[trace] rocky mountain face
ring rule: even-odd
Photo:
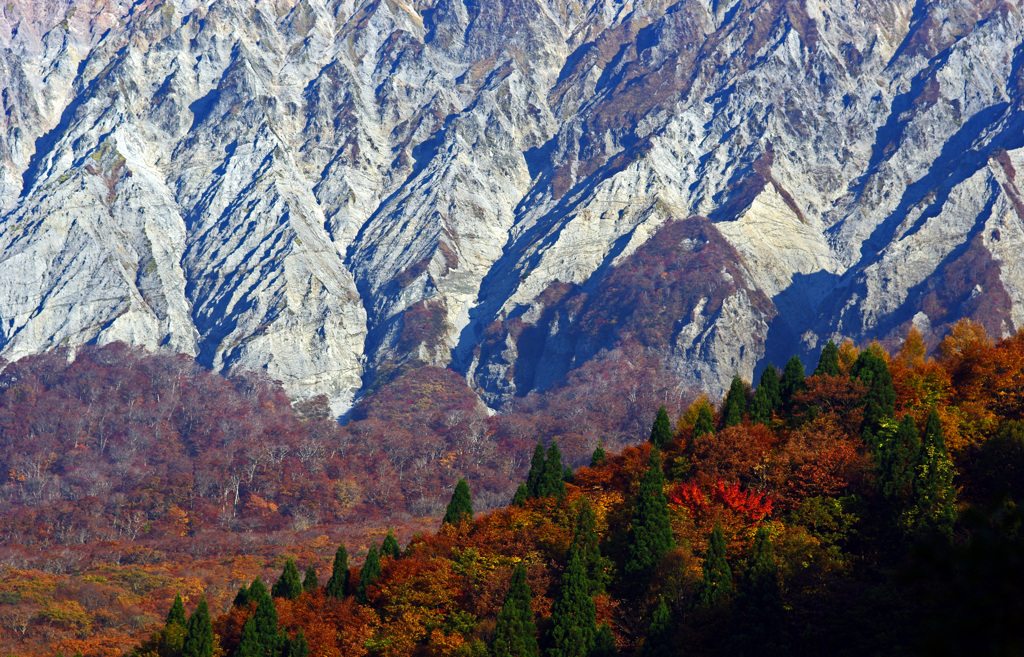
[[[339,414],[385,369],[410,358],[460,370],[491,406],[556,383],[565,372],[628,341],[660,353],[692,384],[717,392],[729,379],[797,351],[810,355],[828,338],[895,338],[914,325],[933,341],[957,318],[972,317],[999,335],[1024,322],[1024,207],[1016,172],[1024,169],[1024,25],[1018,4],[991,0],[572,0],[8,0],[0,12],[0,345],[7,360],[62,344],[120,341],[187,352],[217,370],[263,368],[296,395],[327,394]]]

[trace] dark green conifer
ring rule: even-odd
[[[302,586],[304,592],[313,592],[319,588],[317,572],[315,568],[310,564],[305,571]]]
[[[185,635],[182,647],[182,657],[212,657],[214,650],[213,631],[207,602],[204,596],[200,601],[196,609],[189,618],[187,622]]]
[[[527,581],[527,569],[521,562],[513,572],[509,589],[505,597],[503,605],[498,615],[494,636],[490,651],[491,657],[536,657],[539,653],[531,603],[531,594]]]
[[[879,483],[884,497],[892,509],[902,512],[913,496],[917,465],[919,461],[921,448],[918,430],[912,416],[907,414],[901,420],[893,436],[879,445],[878,456]]]
[[[257,624],[254,619],[250,619],[243,627],[240,643],[235,653],[235,657],[265,657],[267,651],[260,642],[257,630]]]
[[[865,398],[864,414],[862,429],[866,440],[873,446],[880,427],[889,420],[894,419],[896,397],[889,368],[884,359],[876,355],[869,349],[865,349],[859,356],[851,368],[851,376],[861,380],[868,388]]]
[[[557,597],[552,608],[551,620],[552,624],[549,657],[588,657],[595,643],[597,632],[595,603],[590,594],[590,585],[586,571],[586,566],[580,552],[570,552],[568,564],[559,582],[559,589]]]
[[[256,577],[250,585],[248,591],[248,601],[258,601],[264,597],[271,597],[265,585],[259,577]]]
[[[714,434],[714,418],[710,406],[706,404],[701,404],[698,410],[696,419],[693,427],[692,434],[693,438],[707,434]]]
[[[370,548],[363,566],[360,571],[359,581],[356,593],[356,599],[359,603],[364,604],[368,603],[367,591],[369,586],[375,582],[381,574],[382,570],[380,559],[379,549],[377,545],[373,544]]]
[[[806,388],[805,381],[805,369],[799,357],[794,355],[786,364],[780,383],[780,394],[782,407],[788,410],[792,408],[794,395]]]
[[[177,594],[169,611],[166,621],[165,626],[169,626],[175,624],[185,627],[187,623],[187,620],[182,600],[180,594]]]
[[[327,596],[340,599],[349,594],[349,581],[350,573],[348,567],[348,558],[347,551],[343,543],[338,546],[332,568],[332,574],[325,587],[325,592]]]
[[[591,651],[589,657],[617,657],[618,653],[614,635],[610,626],[606,622],[599,627],[595,640],[594,648]]]
[[[593,452],[590,463],[590,467],[596,467],[605,463],[607,459],[607,455],[603,447],[603,440],[601,440]]]
[[[232,603],[233,607],[242,607],[246,606],[249,600],[249,589],[244,583],[239,589]]]
[[[830,339],[822,350],[817,367],[813,373],[816,376],[839,376],[841,372],[839,364],[839,356],[838,349],[834,342]]]
[[[401,550],[393,531],[389,529],[380,549],[381,557],[385,557],[397,558],[400,554]],[[470,516],[472,513],[470,510]]]
[[[747,386],[738,374],[734,374],[731,384],[724,401],[722,413],[724,426],[728,427],[740,425],[747,410]]]
[[[671,423],[665,406],[661,405],[658,410],[651,431],[649,441],[656,447],[660,449],[672,439],[672,434]]]
[[[289,599],[295,599],[302,593],[303,589],[302,584],[298,570],[294,560],[289,558],[278,581],[272,586],[272,597],[281,597]]]
[[[673,627],[670,610],[662,596],[652,616],[652,619],[640,652],[640,657],[668,657],[677,653],[675,642],[672,635]]]
[[[590,586],[590,593],[595,595],[603,591],[606,583],[606,570],[607,560],[601,555],[599,543],[600,538],[596,528],[596,517],[589,501],[586,497],[581,497],[577,505],[578,509],[573,536],[569,549],[580,554],[583,561]]]
[[[921,442],[921,450],[915,480],[915,503],[911,510],[911,523],[917,533],[924,535],[950,536],[957,516],[955,501],[956,492],[953,485],[954,469],[947,453],[940,419],[934,406],[929,416]]]
[[[655,568],[674,544],[671,528],[667,500],[663,492],[664,484],[660,452],[656,449],[652,449],[649,459],[648,470],[641,483],[634,503],[632,520],[627,533],[627,552],[624,573],[635,586],[642,587],[646,585]]]
[[[527,486],[525,483],[521,483],[518,487],[511,502],[512,506],[521,506],[528,499]]]
[[[773,365],[769,364],[762,373],[751,404],[750,412],[751,422],[768,425],[774,413],[780,409],[782,404],[778,371]]]
[[[552,442],[551,446],[547,449],[547,457],[544,471],[538,486],[538,497],[559,497],[563,496],[565,492],[564,471],[561,461],[561,454],[556,442]]]
[[[234,657],[277,657],[279,647],[278,628],[278,616],[272,598],[258,577],[249,588],[249,601],[259,601],[254,614],[244,626],[240,644]]]
[[[531,462],[531,466],[526,480],[527,497],[532,499],[541,496],[540,489],[541,485],[547,465],[544,447],[540,441],[538,441]]]
[[[734,617],[735,621],[732,640],[734,653],[747,657],[762,655],[786,655],[782,633],[784,611],[778,569],[774,559],[774,552],[768,529],[763,525],[756,531],[752,553],[744,574],[744,586],[737,596]]]
[[[289,640],[286,642],[287,649],[282,652],[282,657],[309,657],[309,651],[308,643],[301,628],[298,628],[295,639]]]
[[[472,521],[473,515],[473,510],[469,486],[465,479],[460,478],[454,490],[450,501],[446,509],[442,524],[458,525],[463,522]]]
[[[703,577],[699,587],[698,596],[699,603],[704,606],[715,606],[723,601],[731,595],[733,591],[731,570],[726,559],[726,549],[722,526],[719,521],[715,527],[710,537],[708,551],[703,566]]]

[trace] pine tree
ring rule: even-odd
[[[744,586],[737,596],[734,614],[735,624],[733,632],[733,653],[747,657],[753,657],[757,655],[786,655],[782,633],[784,611],[778,569],[774,559],[774,552],[768,529],[763,525],[756,531],[752,553],[744,574]]]
[[[672,634],[673,627],[670,610],[662,596],[652,616],[652,620],[648,630],[640,652],[640,657],[667,657],[677,652],[675,643]]]
[[[257,576],[250,585],[248,591],[248,601],[258,601],[265,597],[269,598],[270,594],[261,579]]]
[[[561,454],[556,442],[552,442],[551,446],[547,449],[547,457],[544,471],[537,488],[538,493],[538,497],[559,497],[563,496],[565,492],[564,471],[561,461]]]
[[[182,657],[212,657],[214,650],[213,631],[207,602],[204,596],[200,601],[196,609],[188,619],[186,627],[186,632],[182,648]]]
[[[921,443],[921,449],[915,482],[915,503],[911,511],[911,520],[917,534],[950,536],[957,516],[955,501],[956,492],[953,485],[954,469],[947,453],[940,419],[934,406],[927,421]]]
[[[187,623],[187,620],[182,600],[180,594],[177,594],[169,611],[166,621],[165,626],[169,626],[175,624],[185,627]]]
[[[254,618],[246,622],[243,628],[240,642],[238,647],[234,653],[235,657],[265,657],[267,651],[260,642],[260,638],[257,629],[257,624]]]
[[[865,398],[864,414],[862,428],[866,440],[872,445],[879,429],[886,421],[894,418],[896,397],[890,370],[884,360],[869,349],[865,349],[859,356],[851,368],[851,376],[861,380],[868,388]]]
[[[538,440],[531,462],[531,466],[526,480],[527,496],[529,499],[540,497],[540,487],[547,465],[544,448],[541,442]]]
[[[734,374],[731,384],[726,396],[723,406],[723,418],[724,426],[728,427],[740,425],[747,410],[747,388],[745,384],[738,374]]]
[[[805,389],[805,369],[799,357],[794,355],[786,364],[780,383],[780,388],[781,406],[787,410],[791,410],[793,405],[793,398],[795,394]]]
[[[287,641],[287,650],[282,652],[282,657],[309,657],[309,651],[308,643],[301,628],[298,628],[295,639]]]
[[[714,417],[710,405],[706,404],[701,404],[698,409],[696,420],[693,426],[692,435],[695,438],[702,435],[709,434],[714,434]]]
[[[560,579],[558,595],[552,607],[551,622],[550,648],[548,653],[550,657],[588,657],[595,643],[597,632],[595,603],[590,594],[590,587],[582,555],[578,552],[570,552],[567,568]]]
[[[450,501],[446,509],[442,524],[458,525],[463,522],[472,520],[473,516],[473,511],[469,486],[465,479],[460,478],[454,490]]]
[[[656,447],[660,449],[672,439],[672,433],[670,420],[665,406],[661,405],[658,410],[650,434],[649,441]]]
[[[590,467],[596,467],[605,463],[607,459],[607,455],[603,447],[603,440],[601,440],[593,452],[590,463]]]
[[[319,587],[318,578],[316,570],[311,564],[305,571],[302,585],[303,591],[308,593],[317,590]]]
[[[879,445],[878,456],[879,483],[884,497],[892,509],[902,512],[913,496],[916,470],[920,457],[921,446],[918,431],[912,416],[907,414],[901,420],[893,436]]]
[[[599,627],[595,640],[595,644],[588,657],[617,657],[618,653],[614,635],[610,626],[606,622]]]
[[[664,492],[664,477],[661,466],[661,456],[657,449],[652,449],[648,462],[649,468],[642,481],[634,505],[634,512],[627,536],[627,557],[623,573],[638,587],[645,586],[662,558],[674,545],[667,502]]]
[[[839,354],[838,349],[834,342],[830,339],[822,350],[817,367],[813,373],[816,376],[839,376],[841,372],[839,362]]]
[[[581,497],[577,504],[578,509],[573,536],[569,548],[571,552],[579,552],[583,561],[590,586],[590,592],[594,595],[603,592],[606,581],[606,570],[607,560],[601,555],[599,543],[600,538],[596,528],[596,517],[589,501],[586,497]]]
[[[282,597],[288,599],[295,599],[302,593],[303,589],[299,573],[294,560],[289,558],[278,581],[272,586],[272,597]]]
[[[381,557],[397,558],[400,554],[400,548],[396,538],[392,530],[389,529],[385,538],[381,546]],[[470,516],[472,513],[470,510]]]
[[[349,579],[350,575],[348,567],[348,558],[347,551],[343,543],[338,546],[333,563],[332,574],[325,587],[325,592],[327,596],[340,599],[348,595],[349,589]]]
[[[762,373],[751,404],[750,412],[751,422],[768,425],[772,418],[773,414],[781,408],[781,396],[778,372],[774,365],[769,364]]]
[[[522,483],[518,486],[511,503],[512,506],[522,506],[528,498],[527,487],[526,483]]]
[[[247,605],[250,598],[249,595],[249,589],[244,583],[239,589],[232,603],[233,607],[243,607]]]
[[[278,615],[272,597],[264,591],[259,600],[255,613],[248,623],[252,623],[257,645],[261,647],[263,652],[257,654],[263,654],[272,657],[276,654],[278,643]]]
[[[491,657],[536,657],[539,653],[536,637],[536,627],[533,621],[533,614],[531,606],[531,594],[527,581],[526,566],[520,563],[513,572],[511,582],[502,607],[497,617],[494,638],[490,650]]]
[[[719,521],[710,536],[708,552],[703,565],[703,577],[699,587],[698,598],[700,604],[704,606],[714,606],[725,600],[733,591],[731,570],[726,559],[726,550],[722,526]]]
[[[360,571],[359,581],[356,593],[356,599],[359,603],[364,604],[368,603],[367,591],[369,586],[375,582],[381,574],[382,570],[378,546],[374,543],[370,548],[363,566]]]

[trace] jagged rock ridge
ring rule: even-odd
[[[0,11],[0,121],[0,345],[8,360],[57,345],[120,340],[190,353],[217,369],[264,368],[297,395],[327,393],[340,413],[383,365],[407,358],[458,368],[495,407],[514,395],[552,385],[566,370],[639,333],[610,328],[596,341],[581,324],[598,306],[653,235],[670,272],[689,268],[695,248],[727,258],[701,276],[698,294],[651,290],[676,316],[647,348],[662,351],[691,382],[717,392],[735,370],[750,378],[758,365],[800,349],[809,354],[829,337],[892,337],[914,323],[931,338],[965,315],[1002,334],[1024,321],[1024,209],[1016,173],[1024,161],[1024,46],[1020,8],[1006,2],[671,1],[314,0],[10,1]],[[674,284],[695,286],[693,276],[671,274]],[[607,316],[629,319],[630,309],[612,309]]]

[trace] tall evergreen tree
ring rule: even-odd
[[[670,610],[662,596],[652,616],[652,619],[640,652],[640,657],[668,657],[678,652],[672,634],[673,627]]]
[[[672,439],[672,434],[671,423],[665,406],[661,405],[658,410],[650,434],[649,441],[656,447],[660,449]]]
[[[248,591],[248,601],[258,601],[265,597],[269,598],[270,594],[262,580],[257,576],[250,585]]]
[[[719,521],[715,527],[710,537],[708,551],[703,566],[703,577],[699,587],[698,596],[699,603],[704,606],[715,606],[732,594],[733,590],[731,570],[726,559],[726,549],[722,526]]]
[[[744,416],[747,412],[748,393],[746,383],[735,373],[723,404],[723,422],[725,427],[738,426],[742,421]]]
[[[953,485],[954,469],[947,453],[940,419],[934,406],[927,421],[921,443],[921,448],[915,481],[915,503],[911,510],[911,521],[917,533],[950,536],[957,516],[955,501],[956,492]]]
[[[383,542],[380,549],[381,557],[386,557],[397,558],[400,554],[400,548],[396,538],[392,530],[389,529]],[[469,515],[473,515],[471,511]]]
[[[607,455],[603,447],[603,440],[600,440],[592,455],[590,463],[590,467],[596,467],[604,464],[607,459]]]
[[[606,580],[606,570],[607,560],[601,555],[599,543],[600,538],[596,528],[596,517],[589,501],[586,497],[581,497],[577,504],[578,510],[573,536],[569,549],[579,553],[584,563],[590,587],[591,594],[595,595],[603,591]]]
[[[536,657],[539,653],[531,603],[531,594],[527,581],[526,566],[520,563],[513,572],[509,589],[497,618],[493,641],[490,648],[490,656],[495,657]]]
[[[348,558],[347,551],[343,543],[338,546],[333,563],[332,574],[325,587],[325,594],[331,597],[340,599],[348,595],[349,590],[349,581],[350,573],[348,567]]]
[[[552,442],[551,446],[547,449],[547,457],[544,471],[538,486],[538,497],[559,497],[563,496],[565,492],[564,471],[561,461],[561,454],[556,442]]]
[[[207,602],[204,596],[200,601],[196,609],[188,619],[186,627],[186,632],[182,648],[182,657],[212,657],[214,650],[213,631]]]
[[[781,396],[778,372],[774,365],[769,364],[762,373],[751,403],[750,412],[751,422],[768,425],[772,418],[773,413],[781,408]]]
[[[254,616],[247,622],[253,624],[254,633],[257,645],[263,650],[261,654],[273,657],[276,653],[278,646],[278,615],[272,597],[264,590],[260,597]]]
[[[638,588],[646,585],[655,568],[674,544],[666,498],[663,491],[664,483],[660,452],[656,449],[652,449],[648,463],[648,470],[641,482],[633,508],[633,514],[627,536],[627,551],[624,573]]]
[[[879,475],[879,483],[884,497],[894,511],[902,512],[912,499],[917,466],[919,461],[921,448],[918,430],[912,416],[907,414],[901,420],[892,437],[881,442],[878,448],[877,458]]]
[[[298,628],[295,639],[287,641],[287,650],[282,652],[282,657],[309,657],[309,651],[308,643],[305,637],[303,630]]]
[[[368,603],[367,591],[369,586],[375,582],[380,576],[382,572],[379,550],[378,546],[374,543],[370,548],[363,566],[360,571],[359,581],[356,593],[356,598],[359,603],[364,604]]]
[[[841,372],[839,362],[839,355],[838,348],[832,340],[830,339],[822,350],[817,367],[813,373],[816,376],[839,376]]]
[[[617,657],[618,653],[614,635],[610,626],[608,623],[603,623],[598,629],[594,646],[590,653],[589,657]]]
[[[446,524],[457,525],[463,522],[472,520],[473,516],[473,511],[470,490],[467,482],[464,478],[460,478],[454,490],[450,501],[446,509],[442,524]]]
[[[302,586],[304,592],[313,592],[319,588],[318,578],[316,569],[310,564],[305,571]]]
[[[257,625],[253,617],[244,625],[239,645],[234,654],[237,657],[266,657],[267,649],[260,642],[260,638],[258,634]]]
[[[527,486],[525,483],[521,483],[518,487],[513,497],[511,504],[513,506],[520,506],[524,504],[529,497],[527,490]]]
[[[243,607],[247,605],[249,600],[249,589],[244,583],[239,589],[232,603],[233,607]]]
[[[273,586],[271,592],[273,597],[282,597],[288,599],[295,599],[302,593],[303,589],[299,573],[294,560],[289,557],[280,577]]]
[[[780,383],[780,394],[782,407],[788,410],[792,409],[794,395],[806,388],[805,381],[805,370],[801,361],[798,356],[794,355],[786,364]]]
[[[588,581],[585,564],[580,552],[570,552],[567,568],[560,579],[558,595],[553,605],[551,617],[552,627],[550,637],[551,646],[548,653],[550,657],[588,657],[595,643],[597,633],[596,620],[596,606],[590,594],[590,585]]]
[[[531,466],[527,477],[526,486],[527,497],[531,499],[540,496],[540,488],[547,466],[547,461],[544,448],[541,442],[537,442],[531,462]]]
[[[756,531],[752,554],[744,573],[743,587],[737,596],[734,613],[733,648],[730,652],[746,657],[753,657],[757,655],[785,655],[783,633],[783,617],[784,613],[778,569],[774,559],[774,551],[767,526],[762,526]]]
[[[879,428],[894,417],[896,396],[890,371],[885,360],[874,353],[869,349],[865,349],[858,357],[851,369],[851,376],[861,380],[868,388],[865,398],[864,414],[862,429],[866,440],[874,446]]]
[[[710,405],[706,404],[701,404],[698,409],[696,420],[693,426],[692,435],[695,438],[702,435],[709,434],[714,434],[714,417]]]
[[[180,594],[177,594],[169,611],[166,621],[165,626],[169,626],[175,624],[185,627],[187,623],[187,620],[182,600]]]

